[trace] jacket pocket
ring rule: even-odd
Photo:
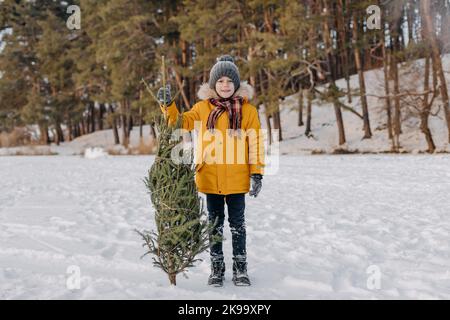
[[[204,165],[205,163],[203,160],[202,163],[198,164],[196,164],[195,169],[196,172],[199,172]]]

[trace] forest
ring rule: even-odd
[[[374,131],[366,88],[371,85],[365,78],[365,71],[379,69],[383,71],[384,81],[383,94],[376,97],[384,103],[383,117],[392,152],[400,151],[403,119],[412,112],[421,121],[416,131],[427,141],[427,152],[434,153],[437,143],[429,127],[429,117],[440,116],[443,122],[442,130],[446,130],[444,143],[450,143],[450,103],[443,58],[449,50],[450,36],[450,0],[397,0],[391,1],[321,0],[285,1],[263,0],[237,1],[180,0],[168,1],[121,0],[38,1],[2,0],[0,4],[0,132],[7,133],[32,125],[39,129],[38,143],[45,144],[66,142],[99,130],[113,129],[115,144],[128,145],[133,126],[143,135],[143,126],[150,126],[150,134],[155,136],[154,120],[160,111],[157,104],[148,93],[145,84],[155,93],[161,85],[161,59],[165,56],[167,77],[174,90],[180,91],[176,105],[183,110],[189,110],[197,101],[196,92],[201,84],[208,81],[209,69],[221,54],[231,54],[239,67],[241,79],[249,82],[255,89],[254,106],[265,106],[263,121],[269,131],[268,138],[283,141],[283,123],[280,116],[280,105],[286,97],[297,94],[297,124],[307,136],[311,135],[312,110],[320,101],[332,104],[328,111],[336,118],[336,141],[340,146],[346,142],[346,128],[342,112],[352,112],[362,124],[361,139],[371,139]],[[398,69],[419,59],[424,59],[422,70],[406,75]],[[74,17],[67,7],[75,5],[79,8],[80,28],[70,29],[67,21]],[[357,74],[358,86],[353,88],[349,78]],[[402,84],[414,82],[416,90],[402,88]],[[345,78],[346,87],[338,87],[335,82]],[[351,105],[353,99],[361,100],[357,108]],[[269,132],[274,129],[278,132],[275,137]]]

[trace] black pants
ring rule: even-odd
[[[245,217],[244,213],[245,209],[245,193],[241,193],[239,194],[220,195],[216,194],[206,194],[207,198],[208,219],[210,223],[214,223],[217,218],[216,226],[213,230],[212,235],[219,235],[221,239],[223,235],[224,217],[225,219],[224,210],[224,205],[226,201],[228,212],[228,219],[232,235],[233,256],[246,256],[246,234]],[[223,256],[222,240],[214,242],[210,240],[210,253],[211,257],[219,256]]]

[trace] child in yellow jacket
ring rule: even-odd
[[[192,109],[182,114],[183,129],[190,130],[197,129],[199,133],[199,138],[196,151],[196,184],[199,191],[206,194],[209,222],[218,221],[212,235],[223,236],[224,214],[224,205],[227,204],[228,212],[228,219],[232,234],[233,256],[233,282],[237,285],[250,285],[250,281],[247,273],[245,211],[245,194],[256,197],[261,189],[264,164],[264,153],[260,122],[257,109],[248,102],[253,96],[253,88],[246,82],[241,82],[238,68],[230,55],[218,57],[216,64],[211,69],[208,83],[202,84],[197,94],[201,101],[195,104]],[[208,280],[208,285],[223,286],[225,266],[221,242],[210,242],[211,274]],[[176,106],[170,95],[170,87],[160,88],[157,95],[160,102],[168,106],[167,108],[161,107],[162,112],[169,117],[169,123],[174,124],[180,115]],[[250,180],[253,187],[250,191]],[[164,102],[164,89],[166,98]]]

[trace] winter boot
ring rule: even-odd
[[[251,285],[250,280],[247,274],[247,267],[246,256],[235,256],[237,257],[233,257],[233,283],[237,286],[249,286]]]
[[[208,285],[219,287],[223,286],[224,277],[225,271],[225,265],[224,261],[223,256],[220,256],[216,257],[212,257],[211,260],[211,274],[209,277],[208,281]]]

